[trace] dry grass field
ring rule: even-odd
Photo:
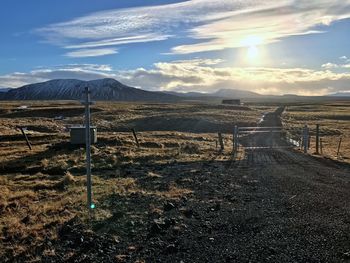
[[[301,131],[304,125],[308,125],[311,133],[310,153],[315,153],[315,140],[316,124],[320,124],[320,136],[322,143],[323,156],[333,159],[336,159],[342,161],[350,162],[350,101],[341,101],[339,102],[304,104],[296,105],[287,107],[283,117],[284,126],[293,130],[294,132]],[[340,138],[342,139],[338,156],[337,153]]]
[[[178,177],[175,181],[170,177],[162,178],[164,173],[173,173],[166,167],[184,163],[194,163],[205,160],[229,159],[232,145],[231,137],[225,135],[226,153],[218,155],[216,131],[231,132],[234,124],[247,125],[254,125],[263,112],[272,109],[267,107],[256,108],[201,104],[149,104],[97,103],[92,110],[92,123],[98,127],[98,143],[92,147],[94,198],[97,207],[92,224],[95,231],[113,233],[119,238],[130,234],[127,230],[135,224],[142,229],[142,221],[147,219],[149,213],[162,213],[163,203],[170,200],[184,198],[193,191],[185,187],[191,179]],[[57,238],[57,228],[76,216],[86,223],[85,192],[85,148],[70,145],[67,127],[83,123],[83,107],[76,102],[1,102],[0,107],[0,168],[1,178],[0,217],[1,255],[8,261],[23,259],[33,262],[41,261],[41,257],[32,251],[40,248],[48,257],[55,252],[50,248],[41,248],[47,241]],[[145,201],[132,208],[126,205],[129,195],[139,195],[144,197]],[[26,127],[33,150],[29,150],[17,126]],[[123,212],[124,216],[117,225],[101,224],[106,220]],[[140,144],[138,149],[130,130],[135,127]],[[121,211],[113,211],[111,201],[116,208],[120,206]],[[199,172],[194,168],[191,173]]]
[[[70,145],[67,127],[83,123],[83,106],[72,102],[0,102],[0,256],[4,262],[171,262],[175,258],[193,262],[261,262],[269,259],[273,262],[316,262],[317,255],[326,261],[333,256],[346,259],[348,241],[327,229],[331,216],[320,226],[327,237],[333,235],[332,240],[336,243],[343,242],[331,253],[332,242],[319,246],[310,235],[310,245],[303,237],[304,229],[313,235],[319,231],[317,224],[309,229],[310,218],[318,218],[319,210],[312,215],[308,206],[322,201],[307,198],[308,202],[292,203],[303,198],[301,188],[310,185],[287,175],[285,166],[232,168],[232,131],[234,125],[247,126],[255,125],[265,112],[273,111],[276,107],[256,106],[228,106],[209,104],[162,104],[98,103],[93,106],[92,123],[98,127],[98,143],[92,147],[93,198],[96,208],[90,218],[87,214],[85,184],[85,147]],[[347,106],[343,105],[305,106],[287,107],[284,119],[286,125],[302,125],[306,121],[310,124],[321,122],[325,140],[324,151],[328,151],[326,138],[336,140],[340,132],[345,135],[350,130],[345,119]],[[318,171],[316,192],[324,186],[320,182],[327,180],[328,169],[317,169],[318,164],[312,161],[311,171]],[[348,182],[342,171],[336,171],[333,184],[346,186]],[[217,145],[217,131],[224,132],[225,151],[220,152]],[[33,149],[29,150],[17,126],[25,127]],[[282,230],[294,216],[300,227]],[[288,252],[283,250],[285,234],[290,238]],[[138,148],[131,132],[133,127],[136,131],[140,144]],[[299,162],[293,167],[289,166],[288,171],[299,174]],[[305,107],[319,108],[318,116],[307,111]],[[348,231],[348,226],[339,224],[336,231]],[[300,219],[300,210],[310,211]],[[313,252],[304,251],[305,244],[309,245]],[[288,181],[288,190],[281,190]],[[344,120],[336,120],[334,116],[338,116]],[[305,166],[303,172],[311,169]],[[344,191],[337,189],[338,195]],[[324,192],[331,191],[328,187]]]

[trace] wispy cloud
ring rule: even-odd
[[[40,67],[28,72],[14,72],[10,74],[2,75],[0,77],[0,86],[14,88],[33,83],[45,81],[52,79],[73,79],[90,80],[102,78],[113,77],[117,77],[113,72],[112,74],[110,65],[84,64],[70,64],[68,65],[59,65],[51,67]]]
[[[17,87],[26,84],[57,78],[70,78],[88,80],[102,78],[114,78],[130,86],[139,87],[148,90],[202,91],[210,92],[223,88],[232,88],[253,91],[265,94],[278,94],[293,93],[301,95],[322,95],[334,92],[349,90],[350,72],[341,73],[332,71],[328,69],[319,70],[315,70],[303,68],[278,68],[256,67],[223,67],[222,60],[212,59],[198,59],[191,60],[180,60],[169,62],[161,62],[155,63],[153,67],[149,69],[142,68],[120,71],[114,70],[108,65],[80,64],[62,65],[50,68],[39,68],[26,73],[20,73],[16,72],[11,74],[0,76],[0,86],[7,87]]]
[[[35,31],[42,34],[48,42],[68,48],[93,48],[105,46],[115,46],[134,43],[165,40],[173,36],[187,37],[196,40],[195,44],[180,45],[172,48],[172,52],[182,54],[233,48],[249,45],[246,40],[256,35],[260,40],[258,44],[263,44],[275,42],[289,36],[318,33],[323,32],[314,28],[320,25],[329,25],[334,21],[350,17],[350,0],[339,0],[299,1],[289,0],[275,1],[269,0],[265,1],[251,0],[192,0],[183,2],[163,5],[111,10],[95,13],[62,23],[53,24]]]
[[[97,41],[93,41],[78,44],[68,45],[64,47],[68,49],[81,48],[103,47],[105,46],[116,46],[124,44],[137,43],[156,41],[164,40],[168,38],[170,36],[168,35],[160,36],[153,34],[150,34],[146,35],[135,36],[125,37],[121,37],[117,38],[105,39]]]
[[[81,49],[69,52],[65,54],[65,56],[70,57],[76,58],[77,57],[92,57],[108,55],[114,54],[118,53],[117,49],[113,48],[103,48],[99,49]]]

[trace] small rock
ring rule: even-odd
[[[173,232],[175,235],[179,235],[181,232],[181,228],[178,226],[174,226],[173,228]]]
[[[169,228],[170,226],[174,226],[176,223],[176,219],[174,218],[166,218],[165,217],[164,222],[163,228]]]
[[[151,236],[155,236],[159,234],[161,234],[162,230],[161,225],[156,222],[154,222],[151,226],[149,231],[149,235]]]
[[[129,246],[128,249],[130,251],[135,251],[136,249],[136,247],[134,246]]]
[[[165,203],[163,208],[165,212],[166,211],[169,211],[177,207],[173,204],[174,203],[168,202],[166,203]]]
[[[209,211],[219,211],[221,207],[220,203],[218,203],[209,209],[211,210]]]
[[[187,218],[191,218],[193,215],[193,210],[191,209],[187,209],[183,211],[183,213]]]
[[[177,252],[177,247],[173,244],[171,244],[167,246],[165,250],[165,253],[168,254],[172,254]]]
[[[125,260],[126,260],[128,256],[126,255],[117,255],[115,256],[116,262],[125,262]]]
[[[347,259],[350,259],[350,251],[346,251],[348,252],[343,253],[343,257]]]

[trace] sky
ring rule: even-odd
[[[193,91],[212,92],[222,88],[240,89],[258,92],[262,94],[275,94],[322,95],[339,92],[350,92],[350,0],[264,0],[189,0],[185,1],[167,0],[98,0],[62,0],[58,1],[36,0],[2,0],[0,11],[0,87],[16,88],[27,84],[60,78],[88,80],[103,78],[113,78],[125,84],[148,90],[162,90],[184,92]]]

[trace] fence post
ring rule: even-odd
[[[316,153],[318,156],[319,152],[319,126],[321,125],[317,124],[316,125]]]
[[[89,212],[89,218],[91,215],[91,210],[95,208],[95,206],[92,202],[92,188],[91,167],[91,132],[90,123],[91,119],[90,110],[90,106],[92,103],[90,99],[90,93],[91,93],[88,87],[85,87],[85,100],[83,103],[85,106],[85,129],[86,151],[86,164],[87,186],[87,204]]]
[[[304,153],[307,153],[309,141],[309,130],[307,125],[305,125],[303,131],[303,141]]]
[[[340,137],[338,145],[337,154],[337,158],[339,158],[340,149],[342,140],[342,137]]]
[[[234,145],[234,154],[236,154],[238,149],[238,127],[236,124],[234,127],[234,143],[233,141]]]
[[[274,148],[273,147],[273,131],[271,127],[270,129],[270,149]]]
[[[223,151],[224,149],[224,145],[222,135],[219,131],[218,136],[220,146],[220,150]]]
[[[322,138],[320,138],[320,152],[322,156],[323,154],[323,147]]]
[[[21,131],[22,134],[26,141],[27,145],[30,150],[32,150],[32,147],[30,142],[28,138],[26,133],[25,132],[23,127],[18,127]]]
[[[131,129],[131,130],[133,134],[136,144],[138,148],[140,147],[138,139],[134,128]]]

